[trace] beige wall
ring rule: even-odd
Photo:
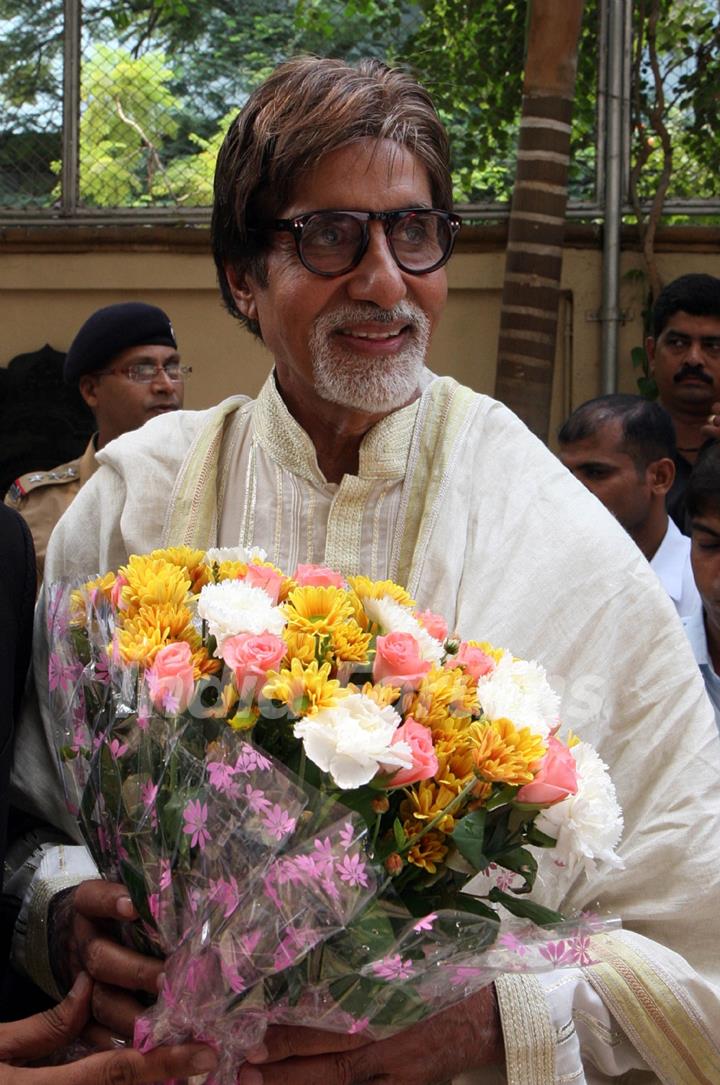
[[[204,407],[233,392],[256,393],[269,366],[269,354],[221,308],[212,262],[205,243],[194,242],[189,251],[115,245],[99,250],[89,241],[82,252],[77,244],[23,245],[13,241],[0,247],[0,364],[5,364],[15,355],[47,344],[65,351],[79,325],[99,306],[136,298],[160,305],[173,320],[184,360],[194,367],[187,389],[186,406]],[[450,292],[447,310],[433,343],[430,364],[438,373],[449,373],[480,391],[492,393],[504,259],[502,244],[482,244],[482,231],[475,231],[470,244],[456,253],[448,267]],[[601,253],[596,237],[582,243],[575,240],[565,251],[553,418],[554,429],[569,408],[600,392],[600,325],[596,318],[601,298]],[[623,278],[621,306],[629,315],[620,332],[620,390],[635,391],[629,350],[642,342],[642,290],[639,282]],[[681,252],[675,245],[659,255],[661,273],[667,281],[686,271],[708,271],[720,276],[720,246],[706,243],[699,250],[691,245]],[[623,254],[622,274],[640,266],[639,252],[629,251]]]

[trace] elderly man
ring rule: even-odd
[[[32,531],[38,574],[41,580],[49,535],[60,517],[97,468],[95,453],[116,437],[141,426],[150,418],[183,406],[183,381],[188,369],[181,365],[171,321],[160,308],[139,301],[104,307],[92,314],[79,330],[66,355],[64,366],[64,380],[75,385],[95,416],[97,429],[81,457],[47,471],[31,471],[15,479],[4,501],[21,513]]]
[[[674,610],[639,552],[619,526],[505,407],[424,369],[428,344],[446,301],[446,261],[459,222],[452,213],[447,138],[427,94],[404,74],[367,60],[355,68],[338,61],[306,58],[284,64],[252,95],[228,134],[217,165],[213,242],[223,295],[231,312],[263,338],[275,365],[256,402],[238,396],[203,414],[180,413],[154,422],[98,454],[102,467],[58,527],[50,549],[46,578],[112,568],[131,554],[162,544],[261,545],[280,566],[321,560],[346,572],[402,580],[422,605],[441,612],[463,636],[486,637],[542,662],[564,683],[563,712],[610,764],[625,815],[624,869],[575,885],[563,904],[571,913],[590,904],[621,916],[625,931],[596,940],[593,966],[535,977],[503,976],[493,988],[387,1041],[325,1035],[312,1029],[273,1029],[240,1072],[241,1085],[348,1085],[355,1082],[434,1085],[454,1077],[463,1082],[599,1082],[618,1077],[646,1082],[718,1080],[718,919],[713,897],[720,875],[717,795],[720,749],[711,710]],[[128,912],[130,903],[120,887],[87,881],[67,894],[49,918],[59,945],[54,976],[67,984],[82,960],[98,979],[93,1011],[114,1033],[127,1033],[136,1005],[118,987],[154,990],[160,966],[119,950],[95,924]],[[44,907],[54,888],[76,879],[67,848],[61,858],[47,850],[25,901],[25,962],[47,969]],[[56,786],[49,780],[33,804],[51,820],[60,818]],[[52,743],[52,722],[45,718],[46,733],[34,733],[36,762]],[[38,628],[38,674],[46,645]]]
[[[558,432],[559,456],[563,463],[610,511],[642,551],[673,602],[680,617],[685,618],[701,607],[690,562],[690,541],[669,517],[666,507],[666,498],[674,479],[675,436],[670,416],[661,406],[634,395],[610,394],[587,401],[573,411]]]

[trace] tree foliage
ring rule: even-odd
[[[431,91],[453,140],[455,195],[458,202],[508,202],[512,184],[524,60],[528,0],[222,0],[199,4],[181,0],[83,0],[82,198],[91,206],[155,202],[205,205],[209,197],[212,156],[227,118],[242,105],[249,93],[283,58],[302,52],[356,59],[370,54],[408,67]],[[0,116],[0,155],[22,134],[38,133],[37,169],[45,171],[37,189],[48,193],[54,184],[49,164],[56,155],[61,116],[63,0],[0,0]],[[663,7],[659,33],[670,118],[683,136],[672,188],[697,194],[710,193],[720,157],[716,100],[719,59],[717,11],[711,0],[657,0]],[[588,0],[579,59],[570,180],[571,198],[594,199],[599,0]],[[637,41],[641,41],[634,155],[639,156],[653,92],[652,72],[647,66],[647,9],[654,0],[633,0]],[[116,61],[122,70],[106,74],[120,88],[122,110],[143,129],[145,139],[118,113],[118,95],[101,92],[101,73],[95,69],[102,59],[111,67]],[[163,80],[146,83],[144,71],[163,55]],[[132,105],[125,109],[131,63],[139,65]],[[644,174],[644,193],[652,190],[655,161],[651,156]]]

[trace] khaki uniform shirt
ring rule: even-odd
[[[46,550],[49,537],[55,525],[81,488],[98,468],[93,436],[80,457],[47,471],[32,471],[22,475],[12,483],[5,497],[5,504],[20,512],[30,528],[34,543],[39,587],[42,582]]]

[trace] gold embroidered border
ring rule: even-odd
[[[626,943],[605,934],[594,938],[593,947],[601,962],[584,970],[589,981],[602,997],[641,1054],[662,1080],[670,1085],[716,1085],[720,1078],[720,1056],[693,1021],[677,996],[646,959]]]
[[[59,989],[50,963],[47,924],[49,907],[53,897],[66,888],[70,888],[85,880],[87,875],[83,873],[78,875],[57,875],[51,878],[41,880],[34,888],[27,915],[25,961],[27,972],[36,985],[52,998],[60,1001],[64,995]]]
[[[501,1018],[505,1047],[507,1085],[552,1085],[556,1077],[555,1052],[555,1033],[548,1013],[546,1001],[539,983],[533,975],[507,975],[499,976],[495,984]]]

